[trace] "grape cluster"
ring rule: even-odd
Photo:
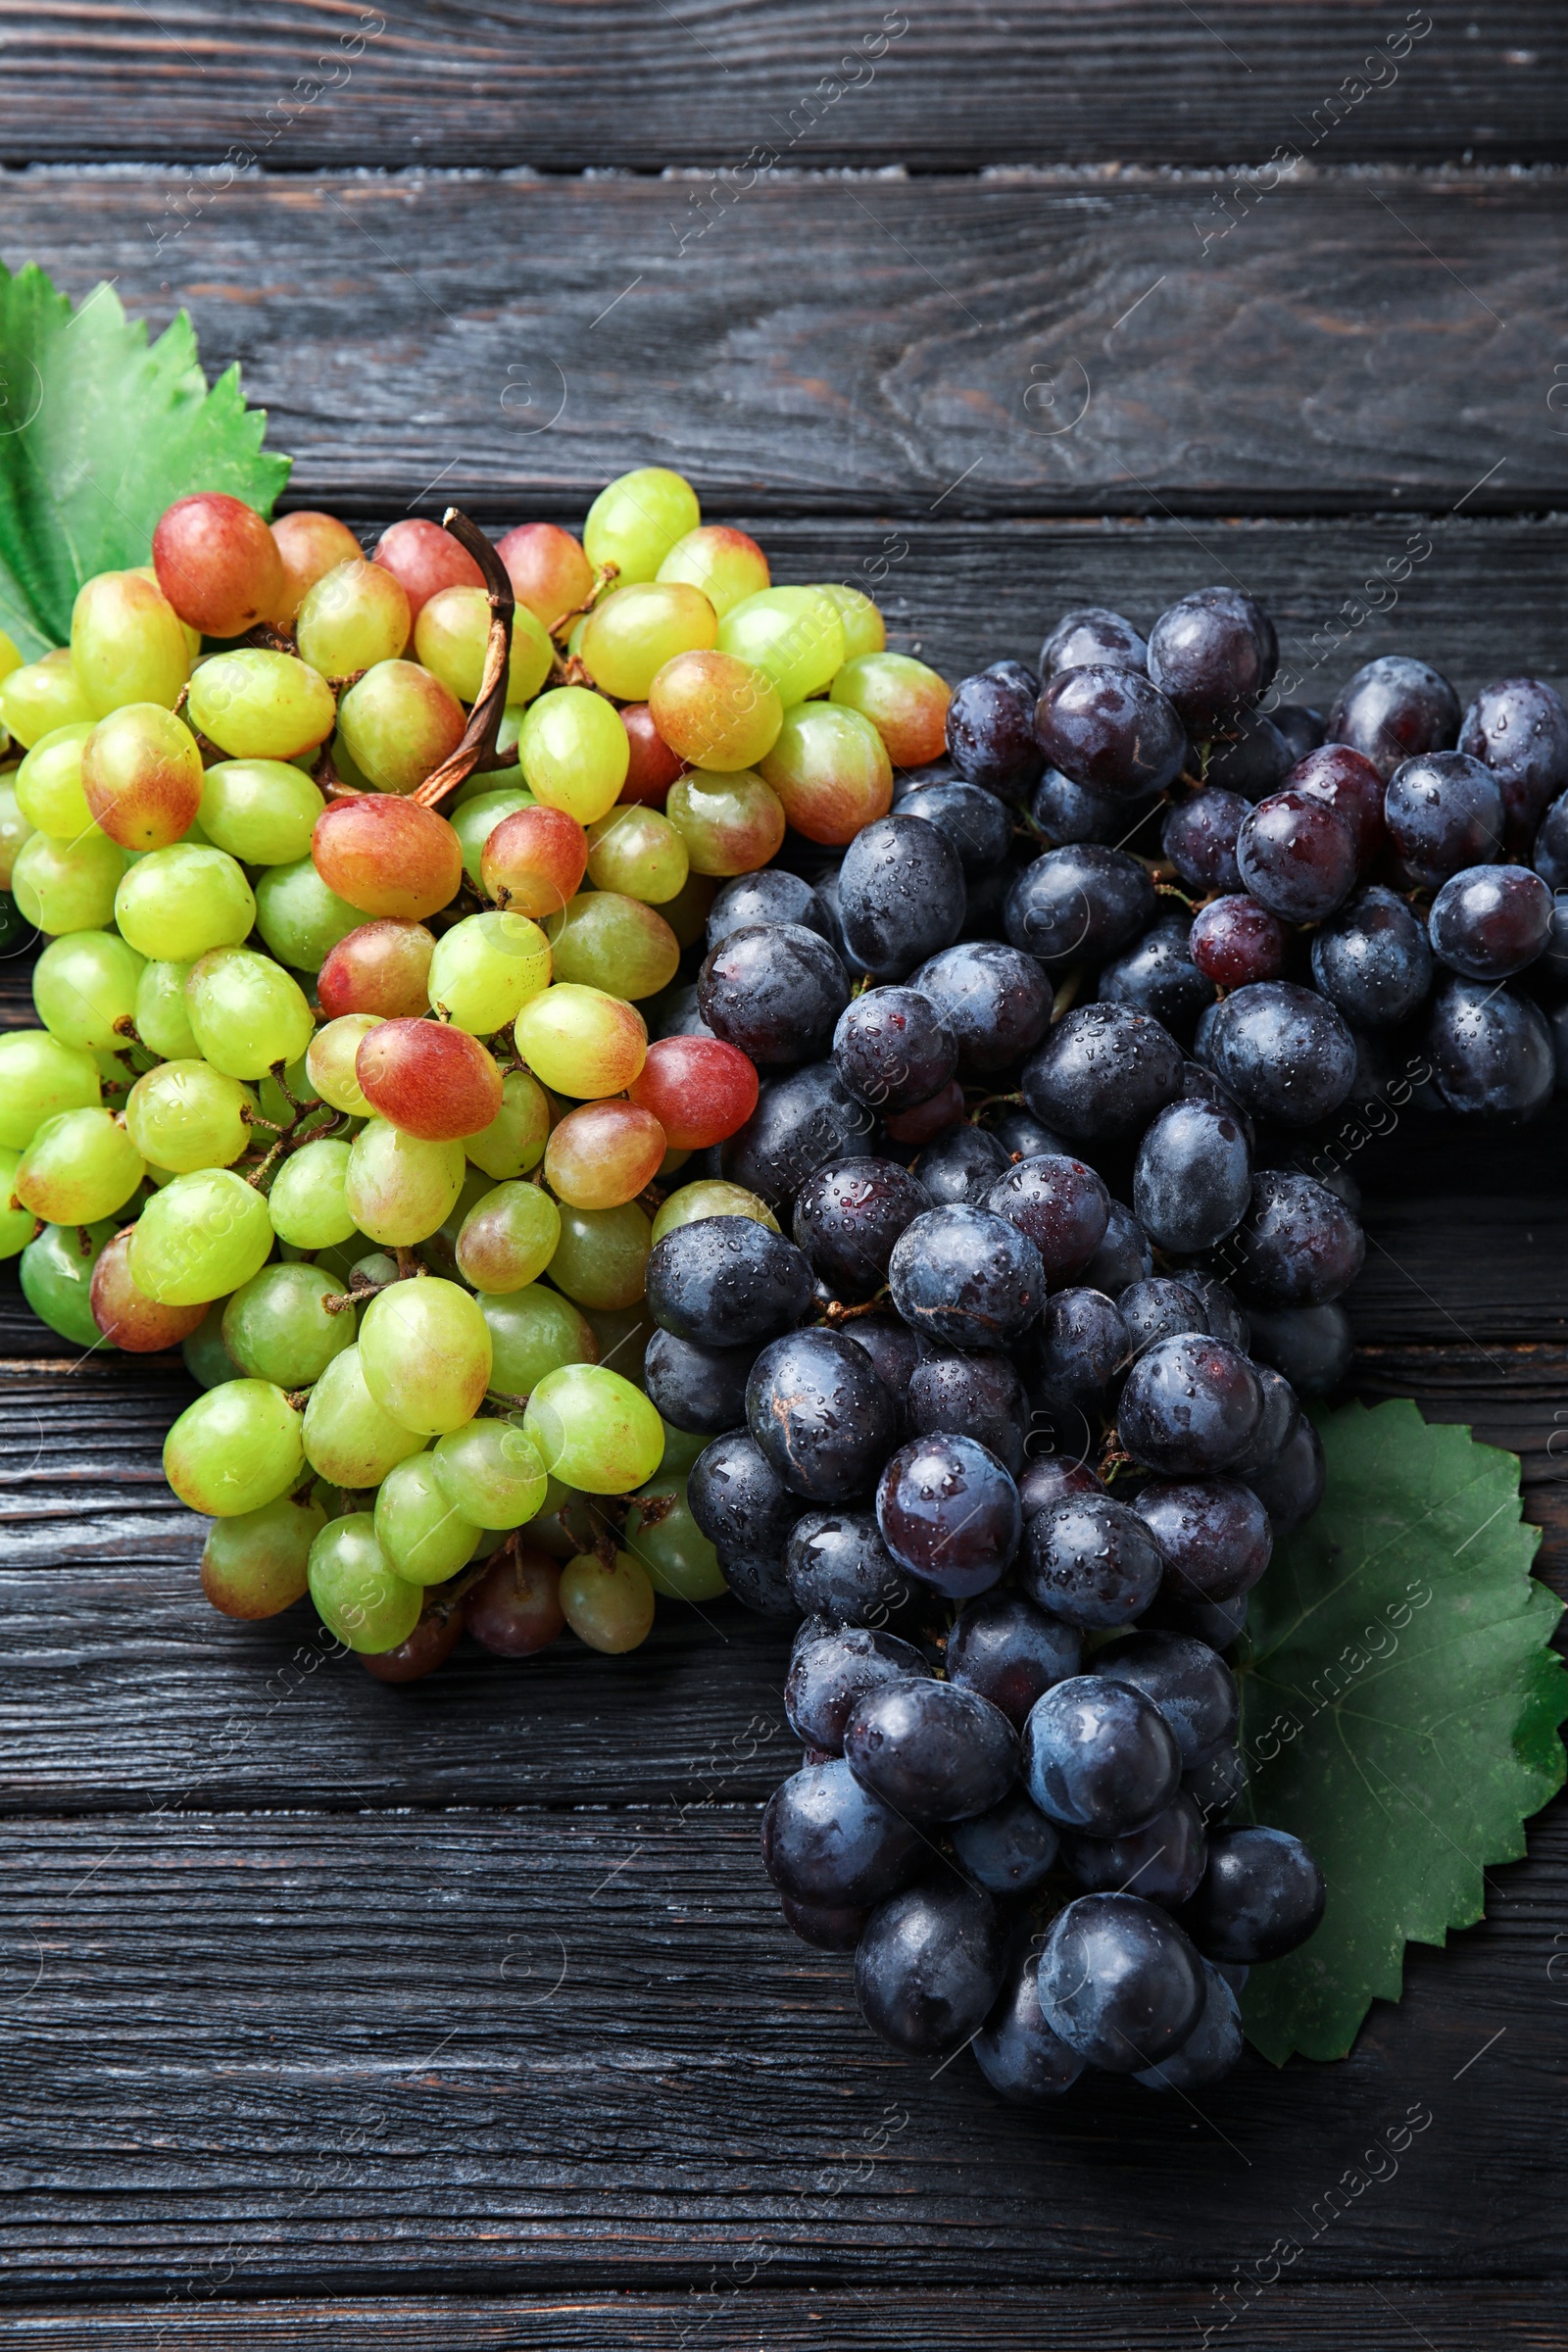
[[[214,1521],[201,1567],[208,1597],[229,1615],[263,1618],[310,1593],[325,1623],[384,1680],[427,1674],[467,1630],[497,1653],[526,1656],[570,1629],[602,1651],[628,1650],[651,1630],[656,1592],[698,1602],[725,1589],[684,1491],[704,1435],[661,1419],[642,1383],[645,1274],[656,1244],[715,1209],[766,1209],[699,1158],[745,1124],[760,1099],[755,1060],[714,1034],[651,1034],[643,1007],[702,960],[715,914],[744,959],[764,869],[787,834],[842,845],[892,805],[894,764],[928,763],[943,746],[948,687],[923,664],[888,651],[877,607],[854,586],[773,586],[763,551],[742,531],[706,524],[683,477],[648,467],[608,485],[577,537],[541,521],[490,544],[461,515],[394,524],[368,560],[344,523],[318,512],[266,518],[222,493],[182,498],[158,522],[148,566],[89,578],[75,599],[70,644],[29,662],[0,639],[0,720],[23,756],[0,781],[0,873],[6,917],[49,935],[32,978],[40,1027],[0,1036],[0,1242],[37,1313],[82,1348],[182,1349],[203,1394],[170,1431],[164,1466],[175,1493]],[[850,992],[831,949],[803,932],[770,1058],[794,1052],[795,1004],[826,999],[828,1034]]]

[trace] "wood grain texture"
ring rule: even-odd
[[[1282,143],[1340,161],[1562,160],[1561,21],[1544,0],[1513,0],[1480,14],[1377,9],[1344,0],[1261,12],[1240,0],[1213,0],[1200,17],[1136,0],[1099,0],[1090,9],[1035,0],[1000,12],[978,0],[848,11],[829,0],[684,0],[677,11],[544,0],[417,0],[390,11],[303,0],[183,0],[157,11],[58,0],[8,18],[9,157],[220,159],[232,149],[284,166],[440,164],[564,171],[613,164],[636,170],[733,163],[761,146],[798,165],[907,166],[921,171],[1155,158],[1186,165],[1263,159]],[[1402,55],[1385,45],[1411,26]]]

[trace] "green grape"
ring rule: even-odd
[[[15,789],[18,808],[30,826],[52,838],[70,842],[97,827],[81,784],[82,749],[94,729],[91,723],[78,723],[50,730],[27,753],[16,772]]]
[[[19,1269],[23,1292],[33,1312],[50,1328],[83,1349],[111,1349],[115,1344],[100,1334],[90,1309],[91,1277],[99,1255],[115,1235],[117,1223],[112,1219],[87,1227],[85,1249],[81,1229],[49,1224],[21,1253]]]
[[[562,912],[547,918],[545,926],[557,981],[595,988],[610,996],[632,1001],[656,994],[672,981],[679,967],[680,949],[673,933],[654,907],[632,898],[602,889],[578,893]]]
[[[565,1365],[595,1363],[598,1348],[591,1327],[571,1302],[544,1284],[535,1283],[506,1297],[481,1297],[477,1302],[492,1340],[491,1387],[496,1395],[525,1401],[539,1381]]]
[[[349,1013],[328,1022],[317,1031],[306,1054],[306,1070],[318,1096],[332,1107],[361,1118],[370,1116],[370,1107],[358,1082],[354,1064],[360,1043],[370,1029],[378,1025],[380,1016],[373,1013]]]
[[[831,600],[839,613],[845,636],[845,662],[852,662],[864,655],[882,652],[886,643],[886,626],[880,611],[870,598],[847,584],[815,583],[817,591]]]
[[[701,1179],[668,1194],[653,1221],[651,1246],[656,1246],[667,1234],[682,1225],[715,1216],[747,1216],[779,1232],[775,1214],[759,1196],[722,1179]]]
[[[491,626],[489,599],[485,589],[467,584],[439,589],[421,607],[415,627],[415,648],[419,662],[464,703],[471,704],[479,698]],[[514,605],[507,694],[510,708],[528,704],[543,686],[555,658],[550,635],[521,602]]]
[[[597,1310],[629,1307],[643,1297],[647,1260],[653,1245],[651,1221],[633,1200],[612,1208],[595,1210],[561,1207],[562,1233],[549,1268],[553,1285],[582,1307]]]
[[[241,648],[209,657],[192,672],[187,709],[190,724],[230,758],[289,760],[324,742],[332,730],[337,709],[331,689],[316,670],[293,655],[260,648]]]
[[[10,672],[0,682],[0,722],[17,741],[25,747],[35,746],[47,734],[64,726],[92,722],[96,714],[83,692],[67,652],[61,649]]]
[[[125,1041],[115,1022],[133,1018],[143,959],[113,932],[76,932],[55,940],[37,957],[32,976],[33,1004],[47,1030],[66,1045],[91,1052],[113,1052]]]
[[[190,963],[213,949],[240,945],[256,923],[256,901],[238,860],[215,848],[179,843],[140,858],[124,871],[114,899],[113,916],[121,932],[140,955]]]
[[[687,479],[663,467],[642,467],[615,478],[602,490],[589,510],[582,536],[583,551],[597,570],[614,564],[621,585],[652,580],[677,541],[700,525],[701,514],[697,496]]]
[[[641,1489],[631,1499],[625,1522],[626,1545],[642,1564],[656,1592],[675,1599],[698,1603],[720,1597],[728,1588],[714,1548],[698,1526],[688,1506],[685,1478],[666,1475]],[[663,1513],[645,1526],[643,1504],[665,1504]]]
[[[209,1532],[199,1565],[203,1591],[210,1603],[228,1617],[253,1621],[273,1616],[302,1598],[308,1588],[308,1562],[311,1544],[327,1522],[323,1506],[311,1497],[282,1496],[255,1511],[217,1521]]]
[[[203,1059],[180,1058],[164,1062],[138,1079],[130,1090],[125,1111],[126,1127],[143,1158],[176,1174],[209,1167],[227,1167],[242,1155],[251,1140],[251,1097],[237,1079],[220,1072]]]
[[[356,556],[335,566],[313,584],[301,602],[296,621],[296,640],[301,658],[325,678],[343,678],[403,655],[412,626],[408,595],[401,583],[385,566]]]
[[[400,794],[410,794],[452,754],[464,732],[466,720],[461,703],[436,677],[417,663],[398,659],[377,663],[344,694],[338,712],[339,731],[356,765],[374,789]]]
[[[553,955],[546,934],[531,919],[516,913],[491,909],[460,919],[441,935],[429,967],[428,989],[431,1005],[449,1016],[454,1025],[474,1036],[490,1036],[509,1025],[528,1001],[550,987]]]
[[[596,1364],[578,1362],[561,1367],[538,1382],[529,1396],[523,1421],[548,1472],[585,1493],[618,1494],[644,1484],[660,1469],[663,1441],[662,1420],[647,1396],[624,1378]]]
[[[487,1174],[469,1165],[466,1171],[464,1184],[458,1200],[434,1240],[444,1243],[452,1260],[452,1265],[442,1270],[450,1274],[456,1270],[456,1251],[459,1235],[471,1209],[494,1189]]]
[[[165,1442],[163,1460],[167,1482],[188,1506],[213,1517],[227,1518],[258,1509],[299,1486],[305,1469],[301,1416],[281,1388],[264,1379],[243,1377],[207,1391],[176,1419]]]
[[[314,974],[340,940],[367,921],[363,911],[352,906],[330,889],[307,855],[288,864],[275,865],[260,877],[256,885],[257,927],[272,954],[289,966]]]
[[[173,1305],[202,1303],[228,1295],[258,1272],[270,1253],[273,1236],[265,1199],[231,1168],[204,1168],[176,1175],[147,1202],[134,1228],[127,1260],[131,1280],[155,1302]]]
[[[126,869],[123,854],[107,836],[95,829],[67,844],[35,831],[19,850],[12,870],[12,896],[26,921],[42,931],[57,936],[79,931],[104,929],[116,916],[117,889]]]
[[[489,790],[473,796],[449,808],[449,818],[462,846],[465,873],[471,888],[477,891],[481,888],[480,861],[484,845],[500,821],[519,808],[534,806],[534,796],[519,782],[515,788]]]
[[[707,1434],[684,1431],[664,1421],[664,1452],[661,1466],[661,1474],[666,1478],[677,1479],[684,1483],[702,1453],[712,1441]]]
[[[755,664],[770,677],[787,709],[825,689],[846,658],[845,630],[836,603],[817,589],[800,586],[765,589],[734,606],[719,624],[717,648]]]
[[[270,760],[224,760],[205,770],[199,822],[209,842],[243,862],[270,866],[287,865],[308,857],[315,823],[326,804],[313,781],[294,764]]]
[[[561,1214],[555,1201],[537,1185],[509,1181],[486,1191],[466,1214],[455,1244],[456,1261],[465,1281],[479,1294],[494,1296],[509,1295],[533,1282],[549,1266],[561,1235]]]
[[[276,1062],[290,1063],[303,1056],[313,1037],[315,1024],[308,1001],[291,975],[269,957],[241,947],[222,947],[199,956],[186,981],[187,1014],[202,1053],[217,1069],[236,1078],[260,1078]]]
[[[21,1156],[13,1188],[16,1198],[37,1217],[59,1224],[87,1224],[110,1217],[125,1203],[141,1182],[145,1164],[124,1125],[108,1107],[68,1109],[43,1122]]]
[[[461,1194],[466,1168],[463,1143],[429,1142],[407,1135],[375,1117],[353,1139],[345,1187],[346,1204],[362,1234],[388,1248],[406,1247],[425,1240],[445,1222]]]
[[[503,1080],[503,1108],[489,1127],[465,1140],[464,1147],[467,1159],[497,1181],[522,1176],[542,1160],[550,1129],[552,1105],[543,1088],[526,1072],[511,1072]]]
[[[303,1439],[307,1460],[320,1478],[343,1489],[357,1491],[374,1488],[398,1462],[423,1449],[425,1438],[401,1426],[378,1405],[365,1383],[358,1345],[352,1345],[331,1360],[311,1393],[306,1406]]]
[[[360,1275],[364,1284],[377,1287],[400,1279],[398,1262],[395,1255],[385,1250],[372,1250],[350,1259],[349,1276]]]
[[[15,858],[33,829],[21,810],[13,785],[14,774],[10,777],[0,776],[0,892],[10,892]]]
[[[423,1607],[423,1589],[396,1575],[377,1542],[371,1513],[358,1512],[328,1522],[316,1537],[309,1555],[309,1588],[313,1601],[326,1627],[355,1651],[374,1654],[398,1647],[415,1631]]]
[[[665,812],[684,840],[693,873],[721,879],[758,870],[771,859],[783,844],[787,828],[784,804],[763,777],[747,768],[723,774],[698,769],[679,777],[668,790]]]
[[[661,582],[682,581],[701,589],[720,617],[738,603],[771,585],[768,562],[760,547],[749,535],[732,526],[703,525],[681,537],[662,560],[657,575]]]
[[[22,1206],[10,1206],[22,1155],[20,1152],[0,1148],[0,1261],[17,1256],[34,1238],[36,1221],[31,1211]]]
[[[476,1299],[462,1286],[433,1276],[397,1283],[376,1295],[361,1315],[359,1339],[363,1376],[374,1399],[399,1423],[427,1437],[459,1428],[473,1417],[489,1387],[493,1348],[486,1320]]]
[[[349,1243],[316,1250],[312,1254],[315,1264],[329,1275],[339,1292],[347,1292],[350,1287],[352,1270],[362,1237],[356,1232]],[[292,1246],[280,1244],[280,1254],[286,1263],[295,1255]]]
[[[127,704],[147,702],[172,710],[190,672],[190,655],[184,625],[156,583],[137,571],[105,571],[86,581],[76,594],[72,615],[71,660],[79,687],[94,715],[104,716]]]
[[[438,1481],[432,1455],[422,1452],[394,1467],[380,1486],[373,1508],[376,1539],[394,1571],[420,1587],[444,1583],[466,1566],[477,1549],[481,1529],[460,1513]]]
[[[677,898],[687,882],[690,868],[686,846],[677,830],[662,812],[642,805],[618,806],[589,828],[588,875],[597,891],[620,894],[634,900],[661,906]]]
[[[222,1316],[226,1306],[226,1298],[219,1298],[209,1306],[202,1322],[181,1344],[181,1353],[186,1371],[200,1388],[210,1389],[240,1376],[240,1369],[228,1354],[221,1337]]]
[[[569,685],[546,691],[526,710],[516,748],[526,784],[538,802],[561,810],[585,826],[606,814],[616,802],[629,767],[630,742],[613,705],[590,689]]]
[[[273,1179],[268,1204],[274,1232],[284,1241],[304,1250],[320,1250],[348,1241],[358,1230],[347,1204],[346,1190],[352,1145],[345,1139],[325,1138],[307,1143],[286,1158]]]
[[[655,1327],[643,1299],[623,1308],[592,1308],[585,1311],[596,1339],[600,1363],[631,1380],[634,1386],[645,1389],[644,1360]]]
[[[267,1265],[232,1295],[223,1313],[222,1336],[224,1348],[243,1374],[274,1383],[286,1391],[313,1387],[333,1359],[355,1341],[355,1317],[352,1309],[330,1314],[323,1301],[337,1294],[332,1279],[316,1266],[297,1263]]]
[[[541,1082],[556,1093],[579,1100],[603,1099],[622,1092],[640,1072],[647,1055],[647,1026],[634,1006],[597,988],[559,983],[526,1004],[517,1017],[514,1032],[518,1052]]]
[[[648,582],[617,587],[600,601],[588,617],[581,641],[581,661],[602,692],[623,702],[646,700],[655,677],[666,662],[683,654],[713,648],[719,623],[713,608],[700,589],[684,583]]]
[[[188,1018],[184,991],[190,963],[156,959],[145,963],[138,977],[133,1015],[138,1036],[151,1052],[167,1059],[194,1058],[200,1054]]]
[[[641,1644],[653,1627],[656,1606],[653,1588],[643,1566],[626,1551],[616,1550],[612,1568],[607,1568],[594,1553],[580,1554],[570,1559],[561,1577],[559,1600],[568,1626],[588,1646],[609,1654],[621,1654]]]
[[[532,1441],[521,1427],[504,1419],[482,1418],[440,1438],[428,1456],[437,1483],[449,1505],[477,1527],[486,1530],[513,1530],[532,1519],[546,1503],[549,1482]]]

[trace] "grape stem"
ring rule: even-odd
[[[1054,1026],[1069,1010],[1078,995],[1084,979],[1083,967],[1077,967],[1069,972],[1057,988],[1053,999],[1051,1025]]]
[[[484,578],[492,616],[479,693],[472,706],[463,736],[447,760],[440,763],[410,798],[431,808],[474,773],[496,765],[498,732],[506,705],[515,604],[511,580],[490,540],[456,507],[446,509],[442,524],[474,559]]]
[[[869,1299],[850,1306],[838,1300],[828,1301],[821,1310],[822,1321],[834,1329],[847,1322],[881,1310],[890,1295],[885,1285]]]
[[[619,576],[619,565],[612,562],[598,567],[586,598],[583,602],[561,614],[548,632],[553,639],[564,639],[569,632],[570,624],[594,610],[598,602]]]
[[[336,1315],[366,1302],[380,1293],[406,1280],[424,1275],[429,1271],[423,1263],[414,1258],[412,1250],[399,1248],[396,1252],[399,1265],[399,1273],[383,1282],[372,1282],[358,1269],[351,1272],[349,1291],[325,1298],[321,1302],[324,1310]]]
[[[299,1133],[301,1127],[314,1120],[316,1113],[330,1107],[318,1101],[303,1103],[287,1085],[283,1061],[271,1065],[270,1074],[293,1110],[287,1125],[280,1126],[244,1106],[240,1115],[247,1126],[267,1129],[276,1138],[246,1180],[265,1195],[280,1162],[306,1144],[333,1136],[348,1123],[349,1113],[334,1110],[322,1123],[311,1124],[309,1133]]]

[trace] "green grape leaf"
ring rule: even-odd
[[[1522,1824],[1564,1783],[1565,1757],[1556,1728],[1568,1713],[1568,1672],[1546,1643],[1563,1605],[1530,1572],[1540,1531],[1522,1523],[1518,1460],[1454,1426],[1429,1426],[1410,1400],[1353,1404],[1319,1420],[1329,1475],[1319,1512],[1284,1541],[1250,1602],[1241,1682],[1250,1818],[1299,1835],[1317,1857],[1328,1883],[1325,1920],[1299,1951],[1252,1971],[1242,2000],[1247,2034],[1268,2059],[1345,2057],[1374,1998],[1399,1997],[1405,1942],[1435,1943],[1483,1917],[1486,1867],[1524,1854]]]
[[[128,320],[111,285],[101,284],[75,310],[34,264],[13,275],[0,265],[0,624],[29,659],[69,640],[73,601],[81,583],[100,571],[148,563],[154,525],[169,503],[195,490],[224,490],[269,514],[289,473],[287,458],[262,452],[266,412],[246,410],[236,364],[210,390],[199,364],[194,330],[184,312],[149,346],[146,323]]]

